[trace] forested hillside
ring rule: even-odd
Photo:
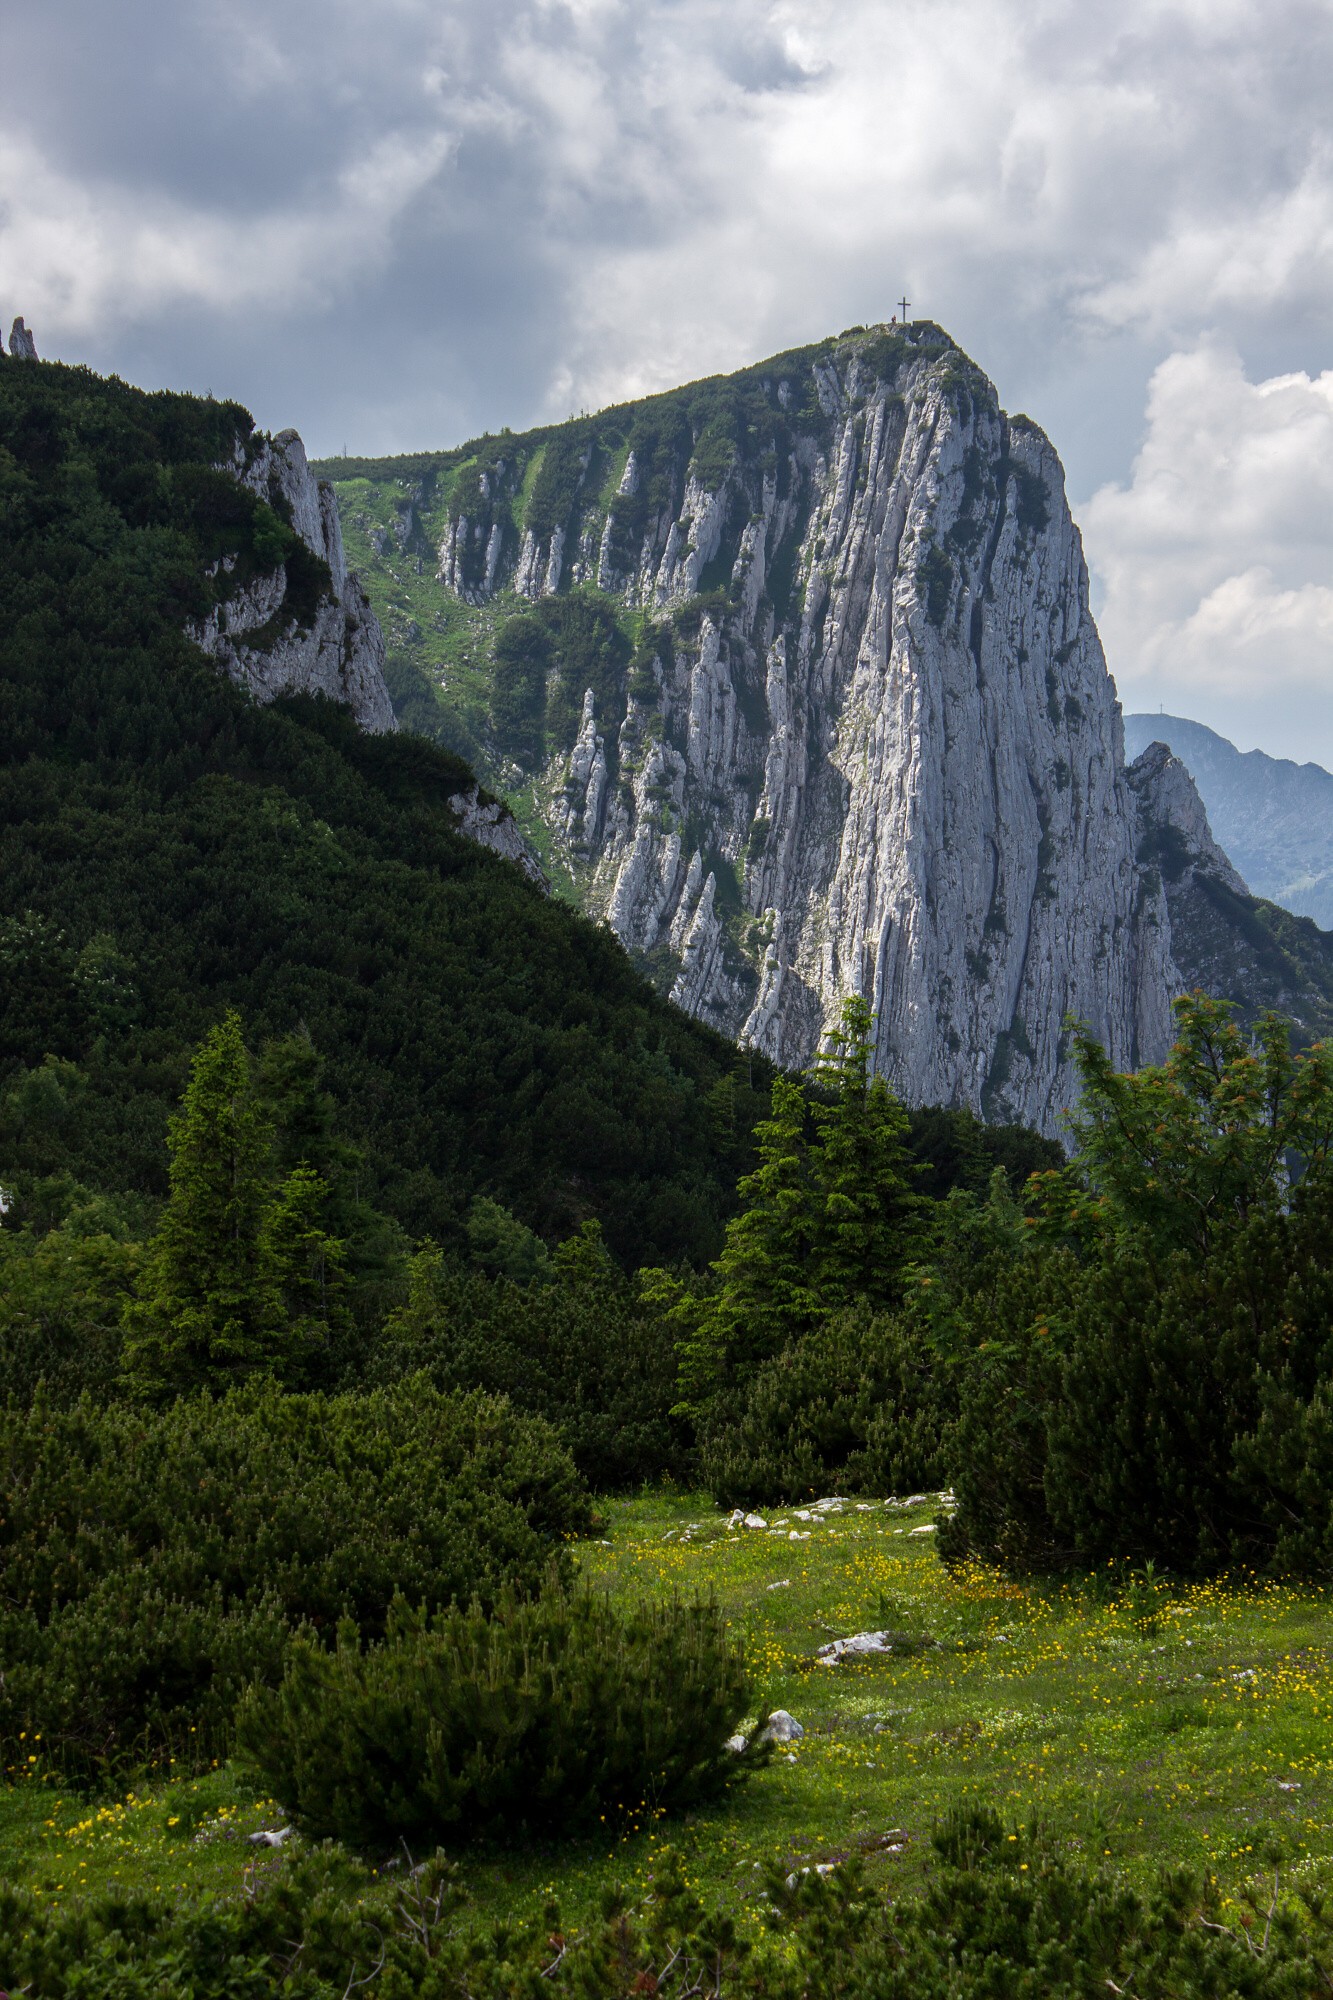
[[[299,1033],[322,1061],[359,1195],[408,1233],[456,1240],[473,1197],[485,1193],[551,1236],[600,1218],[616,1250],[698,1258],[711,1253],[768,1073],[658,1000],[613,940],[457,834],[447,800],[470,776],[450,754],[414,737],[369,739],[331,704],[296,700],[260,709],[196,652],[182,626],[213,603],[219,573],[257,574],[300,551],[289,525],[214,466],[250,440],[252,420],[238,405],[136,390],[77,369],[0,363],[0,968],[0,1181],[18,1200],[18,1219],[54,1222],[95,1193],[130,1209],[165,1192],[167,1114],[183,1090],[190,1051],[230,1005],[240,1010],[253,1043]]]

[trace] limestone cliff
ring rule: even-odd
[[[1333,1033],[1333,938],[1310,921],[1255,897],[1214,838],[1208,816],[1190,771],[1165,743],[1154,740],[1129,767],[1127,779],[1138,805],[1140,830],[1139,859],[1150,888],[1161,883],[1169,915],[1172,954],[1180,984],[1230,1001],[1243,1025],[1252,1025],[1263,1011],[1272,1009],[1290,1020],[1301,1041]]]
[[[619,452],[595,419],[548,435],[535,454],[520,441],[479,458],[456,479],[437,559],[441,585],[473,607],[529,600],[535,611],[501,629],[507,663],[525,643],[545,682],[545,736],[504,739],[505,703],[492,702],[499,781],[526,783],[579,896],[653,967],[683,1007],[792,1066],[807,1063],[848,993],[865,993],[877,1017],[877,1061],[908,1101],[951,1101],[1051,1129],[1074,1091],[1063,1022],[1070,1012],[1090,1023],[1120,1066],[1160,1058],[1170,1038],[1170,999],[1179,986],[1161,875],[1139,863],[1140,802],[1125,780],[1120,715],[1088,604],[1086,572],[1055,451],[1033,423],[1003,414],[991,385],[936,327],[862,330],[711,386],[703,402],[659,397],[619,416]],[[638,647],[580,687],[569,605],[598,593]]]
[[[240,449],[228,470],[288,520],[306,547],[326,568],[327,580],[311,605],[297,605],[286,563],[233,589],[206,617],[190,624],[191,637],[237,681],[263,702],[289,692],[321,693],[350,707],[362,727],[377,734],[397,727],[384,675],[385,646],[380,625],[355,574],[347,568],[337,505],[331,486],[312,475],[299,434],[289,429],[247,451]]]
[[[1243,753],[1225,738],[1198,722],[1161,713],[1125,716],[1126,752],[1133,757],[1155,741],[1165,742],[1188,769],[1207,808],[1211,828],[1255,894],[1311,919],[1326,930],[1333,929],[1333,774],[1318,765],[1274,758],[1258,750]]]

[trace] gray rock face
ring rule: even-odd
[[[22,316],[18,316],[13,322],[9,338],[9,354],[16,359],[38,360],[38,356],[33,335],[26,327]]]
[[[453,795],[449,803],[457,818],[459,832],[512,862],[539,888],[549,894],[549,884],[540,863],[530,850],[507,807],[497,801],[481,802],[478,785],[474,785],[469,791]]]
[[[651,673],[633,672],[616,701],[586,693],[577,741],[544,774],[550,831],[586,903],[655,968],[680,1005],[792,1067],[808,1064],[848,994],[865,994],[876,1016],[876,1063],[908,1102],[952,1102],[1051,1131],[1076,1092],[1063,1026],[1070,1012],[1090,1024],[1123,1069],[1162,1057],[1171,1037],[1170,997],[1179,989],[1161,876],[1139,865],[1139,800],[1125,780],[1120,714],[1088,603],[1086,569],[1054,449],[1030,421],[1005,417],[991,385],[938,330],[922,323],[906,333],[877,328],[755,371],[777,443],[692,463],[672,490],[628,454],[618,483],[576,501],[565,527],[471,557],[469,597],[507,586],[536,600],[563,584],[600,586],[661,633]],[[446,579],[483,528],[457,521],[440,559]]]
[[[1241,897],[1250,895],[1247,885],[1214,838],[1205,807],[1189,770],[1164,742],[1153,741],[1128,768],[1127,779],[1140,804],[1143,832],[1140,845],[1140,859],[1146,858],[1145,849],[1153,851],[1169,884],[1188,880],[1198,873],[1206,875]]]
[[[190,636],[236,681],[263,702],[292,691],[322,693],[350,707],[360,725],[374,734],[397,728],[384,675],[385,646],[382,631],[355,574],[347,569],[337,508],[331,486],[312,475],[299,434],[289,429],[261,442],[252,459],[239,452],[229,470],[262,499],[284,501],[294,528],[310,550],[328,566],[330,584],[308,621],[302,621],[288,605],[288,579],[285,565],[233,591],[204,618],[189,624]]]
[[[1144,714],[1125,716],[1126,752],[1133,758],[1156,740],[1167,743],[1188,769],[1204,802],[1213,831],[1254,892],[1327,929],[1333,929],[1333,774],[1316,764],[1273,758],[1258,750],[1245,753],[1204,725],[1174,716]]]

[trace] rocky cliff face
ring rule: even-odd
[[[231,469],[238,479],[289,519],[308,550],[327,566],[329,582],[313,607],[303,612],[293,604],[286,564],[234,591],[205,618],[191,624],[191,637],[237,681],[263,702],[292,691],[321,693],[350,707],[363,728],[378,733],[397,728],[384,674],[385,647],[380,625],[355,574],[347,569],[336,501],[330,486],[312,475],[299,434],[289,429],[261,442],[251,457],[239,451]]]
[[[575,686],[567,619],[550,622],[551,653],[532,657],[578,721],[569,742],[546,742],[534,792],[553,845],[584,900],[656,969],[681,1005],[793,1066],[808,1062],[848,993],[866,994],[877,1018],[877,1063],[908,1101],[951,1101],[1051,1129],[1074,1093],[1063,1023],[1070,1012],[1089,1022],[1121,1066],[1159,1058],[1170,1040],[1170,997],[1178,989],[1162,875],[1140,863],[1141,802],[1124,777],[1120,713],[1088,606],[1086,574],[1055,451],[1035,425],[1003,414],[990,384],[935,327],[856,332],[717,386],[688,423],[668,397],[637,407],[616,455],[594,425],[565,427],[532,456],[495,454],[458,484],[438,557],[444,587],[477,606],[510,591],[536,608],[510,627],[506,658],[558,593],[602,592],[638,645],[634,657]],[[526,514],[504,506],[522,485]]]
[[[1157,740],[1167,744],[1188,769],[1205,804],[1213,830],[1255,895],[1267,898],[1298,915],[1311,917],[1325,930],[1333,928],[1333,775],[1318,765],[1273,758],[1260,751],[1240,752],[1233,744],[1201,724],[1174,716],[1141,714],[1125,716],[1126,751],[1132,757]]]
[[[1285,1016],[1303,1042],[1333,1033],[1333,938],[1310,921],[1255,898],[1213,835],[1209,818],[1190,771],[1164,742],[1152,741],[1129,767],[1126,778],[1138,804],[1140,830],[1139,859],[1150,887],[1160,882],[1169,915],[1172,956],[1180,984],[1230,1001],[1242,1025],[1251,1025],[1268,1009]]]
[[[13,321],[9,338],[9,352],[12,357],[19,360],[34,360],[38,359],[34,336],[26,326],[23,317],[19,316]]]

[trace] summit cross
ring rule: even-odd
[[[908,320],[909,304],[905,297],[898,302],[903,324],[906,324]]]

